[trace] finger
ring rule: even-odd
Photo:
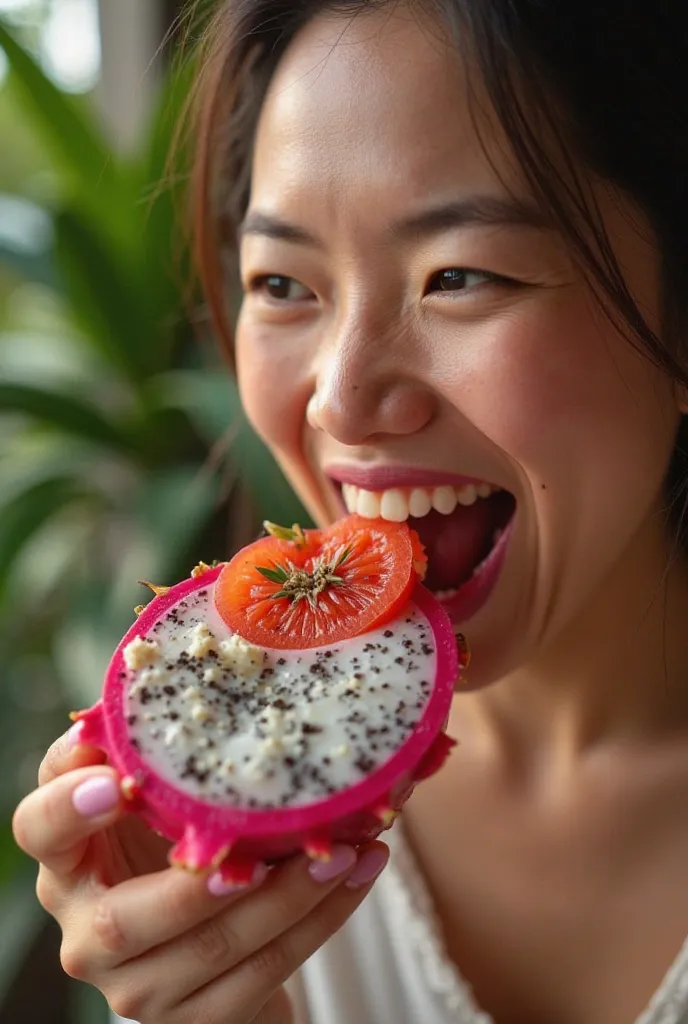
[[[145,990],[137,990],[130,981],[126,980],[107,987],[106,997],[110,1007],[118,1016],[130,1021],[159,1021],[164,1020],[166,1024],[199,1024],[199,1020],[229,1021],[228,1013],[234,1008],[227,1006],[223,1007],[222,1016],[210,1018],[197,1016],[193,1002],[160,1012],[152,1007],[152,1002]],[[249,1020],[241,1017],[241,1024],[295,1024],[293,1008],[289,996],[281,986],[274,994],[263,993],[263,1004]],[[239,1020],[232,1011],[232,1020]]]
[[[81,908],[78,921],[73,921],[75,934],[87,936],[88,947],[84,950],[73,948],[69,959],[89,964],[88,974],[74,975],[84,980],[91,980],[187,932],[250,892],[263,882],[268,872],[264,865],[258,864],[250,883],[226,890],[220,898],[208,889],[208,876],[174,867],[128,879],[111,888],[98,890],[96,898]]]
[[[376,842],[362,853],[355,872],[362,870],[361,879],[367,874],[368,880],[351,889],[346,882],[339,885],[307,915],[291,928],[238,965],[190,996],[169,1019],[173,1024],[185,1024],[200,1020],[222,1020],[230,1006],[237,1021],[253,1021],[266,1005],[271,994],[280,986],[319,948],[340,928],[363,901],[388,860],[388,848]]]
[[[121,796],[118,778],[114,770],[101,766],[89,766],[58,776],[32,792],[20,803],[13,816],[13,832],[17,843],[26,853],[46,866],[50,871],[59,876],[69,876],[81,864],[90,836],[112,824],[126,810],[126,802]]]
[[[63,929],[61,960],[63,968],[70,977],[93,984],[103,991],[112,1009],[122,1018],[136,1020],[159,1020],[168,1011],[170,978],[166,968],[156,969],[155,951],[129,962],[135,948],[157,942],[157,931],[150,928],[149,904],[154,906],[153,918],[158,918],[162,928],[176,934],[248,895],[265,880],[269,869],[259,863],[250,882],[240,885],[220,898],[208,890],[208,876],[174,867],[128,880],[108,890],[101,890],[98,898],[72,910],[68,929]],[[126,914],[120,915],[120,900],[126,905]],[[173,974],[180,966],[173,964]],[[146,965],[143,970],[138,969],[142,962]],[[140,902],[136,912],[137,897]]]
[[[38,776],[39,787],[68,771],[91,764],[98,764],[106,762],[105,754],[95,748],[81,744],[79,738],[82,728],[81,723],[77,722],[53,743],[46,753],[39,767]]]
[[[191,992],[203,987],[265,946],[304,917],[350,874],[356,863],[356,852],[350,847],[336,847],[326,881],[315,881],[310,869],[322,866],[311,864],[306,857],[300,856],[274,870],[257,892],[208,918],[197,926],[150,954],[155,960],[155,971],[169,979],[165,995],[169,1007],[184,1001]],[[146,971],[147,957],[138,960],[138,970]]]
[[[100,895],[90,918],[83,921],[83,933],[99,937],[99,950],[91,953],[99,959],[93,970],[103,973],[138,957],[144,973],[152,969],[142,953],[155,957],[155,972],[166,978],[166,994],[170,1000],[180,999],[267,942],[308,912],[355,864],[356,854],[351,847],[339,847],[326,867],[330,870],[330,880],[319,884],[312,876],[308,859],[300,855],[268,872],[262,866],[256,879],[261,888],[249,898],[238,900],[246,891],[233,891],[219,898],[211,893],[215,879],[203,880],[176,869],[130,880]],[[312,869],[321,876],[323,864]]]
[[[251,1024],[293,1024],[294,1020],[294,1016],[291,1002],[284,988],[279,988],[277,992],[272,996],[250,1023]]]

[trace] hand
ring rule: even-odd
[[[358,851],[338,846],[330,863],[312,863],[300,855],[270,870],[260,865],[249,887],[228,891],[216,874],[209,878],[166,866],[167,844],[131,814],[120,796],[116,776],[99,752],[79,745],[71,749],[65,736],[49,750],[39,772],[39,788],[24,799],[14,815],[14,834],[19,845],[40,863],[37,888],[39,901],[58,921],[63,931],[62,964],[67,973],[100,989],[117,1014],[148,1024],[287,1024],[293,1018],[282,983],[347,920],[368,892],[387,859],[387,848],[376,842]]]

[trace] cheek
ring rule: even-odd
[[[286,337],[276,341],[274,331],[268,332],[241,315],[237,328],[236,354],[238,380],[243,406],[254,428],[274,452],[291,458],[296,457],[301,449],[306,404],[312,389],[303,353]]]
[[[312,441],[306,429],[306,405],[313,391],[313,378],[310,370],[312,356],[310,340],[304,337],[308,332],[299,332],[296,336],[285,330],[278,339],[272,327],[268,332],[261,325],[252,323],[242,314],[237,327],[236,357],[239,387],[244,408],[253,427],[266,443],[289,482],[315,523],[324,525],[332,520],[332,513],[323,502],[319,485],[313,476],[312,452],[308,449]]]
[[[582,292],[572,288],[545,301],[538,298],[496,319],[470,341],[461,357],[460,377],[443,385],[463,414],[526,475],[533,490],[565,479],[568,487],[632,486],[642,471],[661,481],[678,424],[670,383],[622,338]]]

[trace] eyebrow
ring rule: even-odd
[[[543,213],[533,204],[521,199],[486,196],[477,196],[463,200],[441,204],[409,215],[392,225],[389,234],[399,240],[420,242],[432,236],[467,226],[528,228],[538,230],[551,230],[552,226]],[[260,235],[318,249],[324,248],[322,241],[313,234],[304,229],[265,212],[254,210],[248,214],[239,227],[238,234],[239,240],[250,234]]]
[[[476,196],[467,199],[438,205],[405,217],[391,228],[391,235],[405,241],[422,241],[431,236],[466,226],[529,228],[539,230],[551,229],[551,225],[535,204],[517,198],[489,196]]]
[[[273,239],[285,241],[316,248],[323,248],[322,242],[314,235],[273,215],[257,210],[248,214],[239,226],[238,233],[239,242],[248,235],[262,235]]]

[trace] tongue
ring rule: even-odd
[[[457,588],[469,579],[475,567],[487,556],[493,544],[493,534],[498,525],[491,499],[483,499],[470,506],[458,506],[452,515],[443,515],[433,510],[426,517],[409,519],[409,525],[416,530],[425,547],[428,558],[428,572],[424,583],[432,590],[447,590]]]

